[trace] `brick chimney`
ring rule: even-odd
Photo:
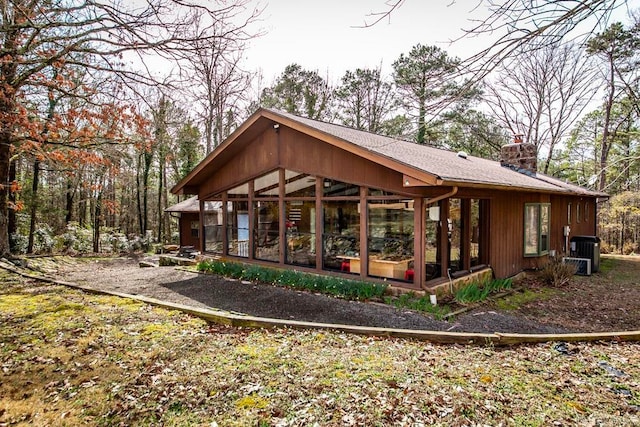
[[[501,147],[500,158],[500,162],[502,166],[507,167],[522,173],[529,175],[535,175],[537,171],[537,151],[534,144],[523,142],[523,135],[514,135],[514,142]]]

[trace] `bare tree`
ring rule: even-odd
[[[199,116],[203,125],[206,153],[210,152],[226,138],[236,125],[235,121],[242,111],[241,104],[246,102],[245,95],[251,84],[251,74],[241,68],[241,62],[247,49],[246,42],[261,34],[244,32],[239,33],[234,37],[224,37],[228,32],[234,30],[228,20],[221,20],[213,24],[212,31],[220,37],[200,40],[195,40],[196,51],[182,59],[187,64],[183,70],[195,102],[200,106]],[[201,15],[198,20],[197,25],[193,30],[195,34],[200,33],[201,21],[207,19]],[[256,11],[247,19],[246,24],[252,23],[260,11]]]
[[[523,134],[526,142],[534,143],[539,152],[546,150],[543,172],[547,173],[556,146],[568,133],[594,96],[595,71],[591,62],[576,45],[542,45],[537,51],[526,53],[511,59],[502,65],[492,83],[487,85],[485,99],[497,120],[514,134]]]
[[[143,60],[148,53],[165,58],[183,57],[199,51],[196,42],[211,41],[223,38],[233,38],[244,33],[246,26],[255,13],[249,10],[243,19],[235,12],[246,9],[241,0],[215,4],[218,8],[207,6],[205,2],[186,0],[149,0],[142,2],[130,2],[117,0],[91,1],[69,0],[54,0],[46,2],[31,0],[0,0],[0,137],[0,224],[0,254],[9,252],[8,225],[8,201],[11,157],[20,147],[15,138],[29,125],[29,117],[23,105],[25,89],[32,85],[43,84],[43,71],[52,66],[64,63],[92,72],[108,72],[114,80],[127,84],[132,82],[155,83],[149,73],[132,70],[127,64],[133,53]],[[222,35],[214,31],[215,23],[234,15],[236,24]],[[205,24],[196,36],[190,31],[197,19]],[[46,84],[55,85],[63,91],[66,81],[48,80]]]
[[[564,0],[560,1],[538,0],[477,0],[472,12],[479,12],[483,7],[489,12],[485,18],[478,20],[471,20],[471,27],[462,30],[462,35],[454,41],[467,37],[487,36],[492,38],[485,48],[463,61],[466,70],[475,73],[475,82],[480,80],[507,59],[519,55],[522,51],[537,50],[541,44],[556,44],[560,41],[583,41],[591,35],[607,26],[612,13],[619,8],[628,8],[630,0]],[[385,9],[368,15],[369,21],[365,20],[363,27],[371,27],[386,19],[391,19],[393,13],[398,13],[406,0],[387,0]],[[446,0],[450,3],[457,0]]]

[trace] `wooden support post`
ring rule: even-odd
[[[368,262],[369,258],[368,251],[368,215],[367,196],[368,188],[364,186],[360,186],[360,243],[360,275],[363,280],[368,276]]]
[[[279,209],[279,264],[284,266],[286,257],[286,252],[288,248],[286,236],[286,212],[284,199],[285,195],[285,171],[282,167],[279,170],[279,197],[278,201]]]
[[[199,242],[200,250],[204,253],[206,249],[205,244],[205,227],[204,223],[205,211],[204,213],[205,206],[205,202],[199,196]]]
[[[321,272],[323,268],[323,255],[324,247],[323,243],[324,235],[323,237],[324,229],[322,200],[323,192],[323,178],[319,177],[316,177],[316,182],[315,191],[316,195],[315,200],[315,234],[316,238],[315,240],[316,262],[316,271]]]
[[[254,260],[255,248],[256,231],[257,222],[255,214],[254,203],[254,181],[250,180],[248,183],[248,213],[249,241],[248,260]]]
[[[448,270],[450,254],[449,229],[448,223],[450,206],[449,199],[440,200],[440,237],[439,241],[440,245],[441,273],[441,277],[448,277]]]
[[[424,199],[421,197],[414,199],[414,277],[413,283],[414,287],[419,288],[423,287],[425,283],[425,212]]]
[[[222,254],[226,256],[228,253],[229,242],[228,229],[228,194],[225,190],[222,195],[222,228],[223,226],[222,235]]]

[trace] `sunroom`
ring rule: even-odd
[[[404,195],[286,169],[279,168],[212,196],[209,200],[221,203],[224,213],[221,223],[205,222],[203,252],[219,256],[243,258],[249,261],[278,264],[305,269],[401,282],[404,286],[419,287],[423,283],[476,268],[484,264],[480,228],[482,212],[488,202],[477,199],[434,199]],[[205,206],[205,218],[220,218],[220,216],[207,215]],[[417,261],[425,268],[416,268]]]

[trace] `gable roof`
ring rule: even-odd
[[[451,151],[375,134],[336,124],[328,123],[297,116],[287,113],[263,108],[258,110],[226,140],[212,152],[189,174],[172,189],[173,192],[180,192],[191,183],[196,185],[204,180],[208,170],[212,169],[216,159],[236,141],[246,134],[254,135],[277,123],[310,135],[318,139],[379,163],[391,164],[397,170],[430,185],[515,189],[553,193],[577,194],[594,197],[606,197],[606,194],[596,192],[538,173],[534,176],[524,174],[503,166],[498,162],[473,156],[461,157]]]

